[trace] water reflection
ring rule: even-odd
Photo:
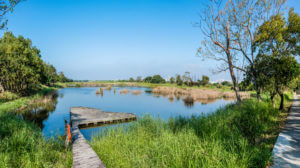
[[[182,97],[178,95],[166,95],[152,94],[150,88],[124,87],[114,87],[109,90],[109,88],[89,87],[85,88],[64,88],[55,93],[33,102],[25,108],[19,110],[18,113],[21,118],[34,122],[43,129],[43,134],[47,137],[55,136],[64,134],[64,119],[70,120],[70,107],[79,106],[97,108],[105,111],[131,113],[137,115],[138,118],[147,115],[167,121],[171,117],[175,117],[179,116],[188,117],[194,115],[207,114],[213,112],[222,106],[232,102],[223,99],[213,100],[203,100],[191,101],[187,98]],[[110,127],[116,127],[115,126],[107,126],[82,130],[83,135],[89,140],[94,134],[98,134],[100,130]],[[94,94],[97,90],[99,94]]]
[[[23,108],[17,110],[17,112],[22,119],[27,120],[33,122],[37,125],[42,129],[44,128],[44,126],[43,121],[47,119],[49,117],[49,113],[55,111],[58,101],[57,100],[58,96],[57,92],[54,92],[49,95],[45,96],[40,99],[36,100],[32,102],[27,106]],[[63,96],[63,94],[61,94],[60,97],[61,99]]]

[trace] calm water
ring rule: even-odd
[[[115,112],[122,112],[133,113],[139,117],[148,114],[155,118],[159,117],[164,120],[168,120],[169,117],[184,116],[188,116],[206,114],[216,111],[220,107],[232,102],[232,100],[219,99],[213,102],[209,102],[201,103],[197,102],[192,105],[187,105],[180,99],[171,100],[167,97],[155,96],[150,93],[144,92],[150,89],[147,88],[123,87],[116,87],[116,94],[113,89],[111,90],[104,90],[103,96],[94,94],[100,87],[87,87],[83,88],[64,88],[58,91],[56,95],[52,97],[53,101],[46,103],[47,106],[36,105],[28,112],[22,116],[26,119],[36,122],[43,130],[43,134],[48,137],[64,134],[64,118],[69,121],[69,111],[71,106],[81,106],[94,108],[98,108],[104,111]],[[96,134],[112,126],[105,126],[103,127],[93,128],[81,130],[84,136],[89,140],[93,134]],[[140,90],[143,92],[138,95],[133,95],[132,93],[126,94],[118,94],[121,89]]]

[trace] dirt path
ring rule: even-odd
[[[279,135],[277,139],[276,143],[273,149],[273,160],[274,164],[270,167],[275,168],[300,168],[300,100],[298,96],[299,95],[294,95],[293,103],[291,108],[285,125],[282,131]]]

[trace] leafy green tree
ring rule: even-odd
[[[208,76],[204,75],[202,77],[201,84],[205,86],[209,84],[209,80],[210,80]]]
[[[153,79],[151,78],[153,77],[149,76],[145,78],[144,81],[144,82],[151,83],[149,82]]]
[[[288,87],[291,82],[299,76],[299,65],[294,56],[298,56],[300,53],[299,47],[300,39],[300,19],[299,15],[295,13],[293,9],[290,9],[289,14],[287,22],[282,15],[277,15],[273,16],[261,26],[259,27],[258,31],[258,35],[256,38],[256,43],[255,47],[258,49],[258,54],[255,60],[257,65],[255,69],[252,67],[248,67],[249,69],[247,74],[249,78],[253,78],[253,73],[257,74],[256,80],[260,88],[270,93],[272,101],[275,95],[279,94],[281,98],[280,106],[279,109],[283,109],[284,99],[283,91]]]
[[[40,57],[40,52],[37,48],[33,47],[31,41],[21,36],[15,37],[11,32],[5,32],[4,36],[0,40],[0,82],[5,91],[6,90],[24,95],[38,88],[40,83],[40,75],[42,71],[42,64],[43,62]]]
[[[129,79],[129,82],[134,82],[134,80],[131,76]]]
[[[41,77],[41,83],[49,86],[55,85],[53,84],[58,81],[59,78],[57,74],[56,69],[53,65],[49,64],[43,63],[43,65]]]
[[[173,77],[170,78],[170,82],[171,84],[175,83],[175,78]]]
[[[163,78],[159,75],[154,75],[151,80],[150,83],[165,83],[165,79]]]
[[[176,78],[176,83],[179,87],[180,86],[184,83],[183,82],[180,75],[177,75]]]
[[[64,82],[62,83],[67,82],[71,82],[72,80],[66,77],[63,72],[59,72],[58,77],[57,75],[59,83],[60,82]]]

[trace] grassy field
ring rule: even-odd
[[[44,89],[32,96],[20,98],[3,103],[0,103],[0,167],[9,167],[13,168],[20,167],[72,167],[72,155],[71,151],[66,150],[64,145],[64,141],[62,138],[58,139],[45,139],[42,134],[41,129],[33,123],[26,121],[15,115],[15,110],[25,106],[31,102],[37,100],[53,90],[53,88],[44,88]]]
[[[93,138],[91,144],[94,149],[108,168],[127,167],[137,167],[141,168],[146,167],[265,167],[270,163],[271,155],[271,151],[286,117],[286,112],[291,102],[287,101],[285,111],[281,112],[273,108],[271,104],[266,99],[262,102],[258,102],[254,99],[244,100],[240,106],[233,104],[219,110],[215,113],[206,117],[174,118],[166,122],[161,120],[156,120],[148,116],[142,118],[128,127],[112,129],[108,130],[105,134],[100,135]],[[291,98],[291,94],[287,94],[287,98]]]

